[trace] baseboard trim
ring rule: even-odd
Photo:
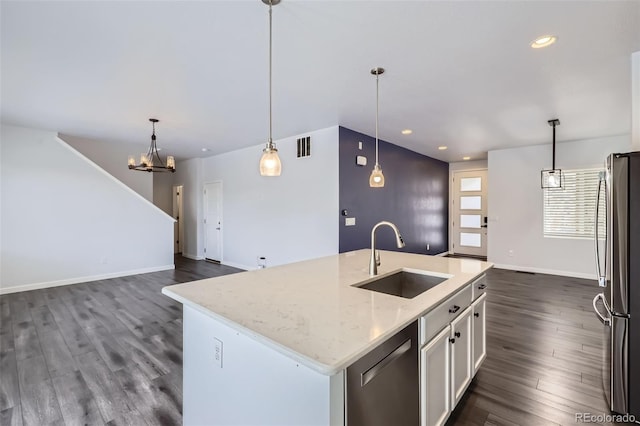
[[[203,256],[199,256],[186,253],[184,253],[183,251],[182,256],[192,260],[203,260],[206,258]]]
[[[221,264],[232,267],[245,270],[245,271],[254,270],[258,268],[256,267],[250,267],[245,265],[230,261],[223,261],[225,260],[221,261]]]
[[[577,272],[557,270],[541,268],[530,267],[513,265],[503,264],[499,264],[498,263],[494,264],[494,268],[500,269],[537,273],[553,275],[592,280],[596,280],[595,274],[590,274]]]
[[[44,282],[8,287],[0,288],[0,295],[47,288],[82,283],[94,281],[121,277],[148,273],[176,269],[174,264],[160,266],[144,268],[134,270],[122,271],[104,274],[72,278],[68,279]]]

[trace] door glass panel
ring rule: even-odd
[[[481,177],[475,177],[471,178],[461,178],[460,181],[460,191],[481,191]]]
[[[462,214],[461,216],[460,214],[460,227],[463,228],[481,228],[481,215],[466,215]]]
[[[460,235],[460,246],[477,247],[481,247],[481,235],[476,233],[467,233],[461,232]]]
[[[467,210],[480,210],[482,207],[482,196],[461,196],[460,199],[460,209]]]

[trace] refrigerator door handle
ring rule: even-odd
[[[598,226],[600,214],[600,197],[603,181],[606,190],[606,181],[604,172],[600,172],[597,193],[595,210],[594,231],[595,254],[596,260],[596,268],[599,287],[606,287],[606,252],[605,256],[604,274],[601,268],[600,253],[600,246],[599,241]],[[605,230],[605,248],[607,245],[607,233]]]
[[[603,316],[599,310],[597,306],[597,302],[599,299],[602,300],[604,306],[607,311],[607,313],[611,313],[610,312],[608,308],[604,299],[604,294],[602,293],[598,293],[594,298],[592,303],[593,305],[594,310],[596,314],[599,318],[602,323],[606,326],[611,326],[611,320],[610,316],[608,317]]]

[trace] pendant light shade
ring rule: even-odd
[[[376,164],[370,175],[369,182],[370,187],[384,187],[385,181],[384,176],[380,167],[379,164]]]
[[[280,159],[278,155],[278,151],[272,143],[270,147],[269,144],[263,151],[262,156],[260,160],[260,174],[263,176],[280,176],[281,172],[281,163]]]
[[[373,188],[377,188],[384,187],[385,183],[385,179],[381,168],[379,162],[379,153],[378,128],[379,106],[379,76],[385,72],[384,68],[376,67],[371,70],[371,74],[376,76],[376,110],[375,133],[376,131],[375,150],[376,159],[375,163],[374,168],[371,173],[369,180],[369,186]]]
[[[263,151],[262,158],[261,156],[259,169],[262,176],[280,176],[281,172],[281,162],[275,145],[272,138],[272,55],[272,7],[280,3],[280,0],[262,0],[265,4],[269,6],[269,89],[269,136],[267,144]]]
[[[546,189],[564,189],[564,185],[562,171],[561,169],[556,169],[555,164],[556,133],[555,130],[556,126],[561,124],[560,123],[559,119],[551,119],[553,120],[548,120],[548,124],[553,127],[552,161],[552,169],[545,169],[541,171],[541,188]]]

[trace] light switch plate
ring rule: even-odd
[[[367,164],[367,157],[363,156],[357,156],[356,159],[356,164],[360,166],[366,166]]]
[[[355,217],[351,217],[349,218],[345,218],[345,226],[355,226],[356,222],[356,218]]]

